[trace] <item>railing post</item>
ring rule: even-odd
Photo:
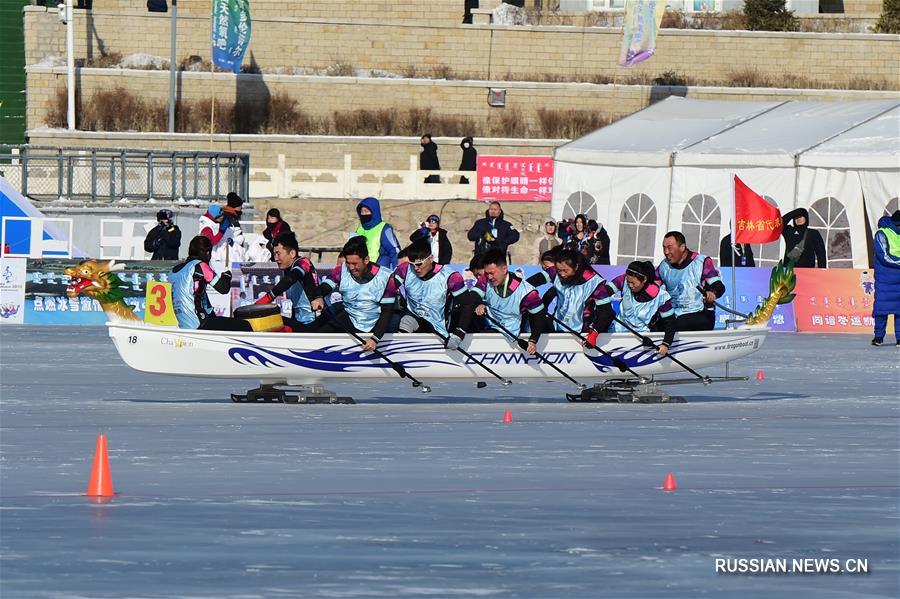
[[[147,180],[148,186],[147,191],[147,195],[148,199],[152,199],[153,195],[154,185],[153,153],[154,152],[149,152],[147,155],[147,169],[148,167]]]
[[[120,155],[121,161],[121,197],[124,198],[127,196],[127,183],[126,168],[127,156],[125,150],[122,150]]]
[[[181,182],[181,197],[185,198],[187,194],[187,182],[186,157],[181,155],[181,165],[182,169]]]
[[[109,175],[110,175],[109,196],[110,201],[114,201],[115,195],[115,156],[110,156],[109,159],[110,170]]]
[[[24,156],[20,159],[22,171],[21,177],[22,195],[27,197],[28,187],[27,181],[28,173],[27,163],[28,161],[28,153],[26,148]]]
[[[97,162],[96,151],[95,149],[91,151],[91,191],[92,201],[97,201]]]
[[[176,163],[175,154],[173,151],[170,156],[170,160],[171,172],[170,176],[171,190],[171,199],[173,203],[176,198]]]
[[[344,154],[344,165],[341,189],[341,196],[345,198],[350,198],[352,191],[352,156],[348,154]]]
[[[66,157],[67,169],[67,178],[66,187],[67,195],[68,199],[72,199],[73,181],[74,176],[72,156]]]
[[[58,176],[58,198],[62,198],[64,189],[64,184],[63,180],[64,174],[64,161],[63,152],[61,148],[57,149],[58,156],[57,160]]]

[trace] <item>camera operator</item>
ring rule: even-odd
[[[158,222],[156,226],[147,233],[144,242],[144,251],[152,254],[151,260],[177,260],[181,241],[181,231],[173,222],[174,215],[171,209],[163,209],[158,212],[156,217]]]

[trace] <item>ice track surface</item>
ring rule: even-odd
[[[517,383],[510,387],[438,384],[425,396],[404,382],[379,385],[333,384],[331,389],[356,398],[358,405],[233,404],[227,396],[255,385],[140,374],[122,365],[103,327],[3,327],[0,334],[0,597],[404,598],[527,597],[539,598],[650,597],[900,597],[900,413],[900,349],[871,347],[862,336],[771,335],[759,353],[735,364],[731,372],[753,376],[762,368],[766,381],[669,389],[687,396],[688,404],[656,405],[569,404],[564,383]],[[715,558],[867,558],[870,574],[716,574]],[[117,498],[103,506],[84,498],[96,437],[106,432]],[[680,489],[665,494],[660,487],[667,472],[674,472]],[[501,423],[504,409],[512,410],[513,423]]]

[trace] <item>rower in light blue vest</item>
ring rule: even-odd
[[[612,314],[611,302],[613,293],[606,282],[587,262],[583,253],[574,249],[562,249],[553,253],[553,266],[529,278],[528,282],[537,286],[552,282],[553,287],[544,295],[543,304],[549,307],[555,297],[556,303],[551,315],[556,330],[580,333],[590,329],[595,318],[601,313]]]
[[[527,344],[527,353],[534,355],[539,337],[546,327],[546,313],[539,294],[531,284],[509,271],[506,259],[506,250],[499,248],[493,248],[484,253],[484,276],[479,278],[474,290],[481,298],[482,303],[475,308],[475,314],[486,317],[489,327],[509,338],[511,333],[517,337],[528,328],[530,333]]]
[[[715,311],[713,303],[726,292],[720,275],[711,258],[688,250],[683,233],[677,231],[668,232],[663,241],[663,251],[666,257],[657,268],[658,277],[665,285],[670,295],[675,314],[678,319],[677,330],[712,330],[715,326]]]
[[[610,332],[631,334],[635,332],[642,333],[653,331],[664,331],[665,335],[658,351],[661,355],[666,355],[674,339],[676,319],[670,296],[665,287],[658,284],[655,280],[654,266],[649,262],[635,261],[628,265],[625,274],[618,276],[610,282],[611,287],[621,292],[622,299],[620,303],[619,314],[609,328]]]
[[[400,320],[399,332],[435,332],[454,349],[466,334],[461,330],[455,329],[452,336],[448,330],[447,321],[450,304],[466,292],[466,287],[461,274],[444,265],[436,264],[431,251],[431,245],[427,240],[419,239],[401,252],[401,257],[405,256],[409,260],[397,267],[393,275],[398,288],[402,287],[405,291],[407,311]]]
[[[292,304],[292,318],[283,318],[285,326],[289,332],[311,332],[315,330],[316,311],[321,310],[324,305],[321,298],[316,295],[319,282],[315,268],[309,259],[299,255],[299,246],[294,232],[286,232],[273,239],[274,259],[283,272],[280,281],[268,292],[256,301],[256,304],[268,304],[284,293]]]
[[[317,295],[326,298],[336,291],[342,295],[342,301],[339,306],[333,305],[331,314],[324,315],[317,321],[316,332],[354,332],[371,333],[371,337],[363,344],[363,348],[371,352],[390,327],[397,296],[397,288],[390,270],[370,261],[365,236],[355,236],[346,243],[341,253],[344,263],[335,267],[318,288]]]

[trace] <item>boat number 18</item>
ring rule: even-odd
[[[137,336],[129,336],[128,339],[128,343],[131,344],[136,344],[137,340]]]

